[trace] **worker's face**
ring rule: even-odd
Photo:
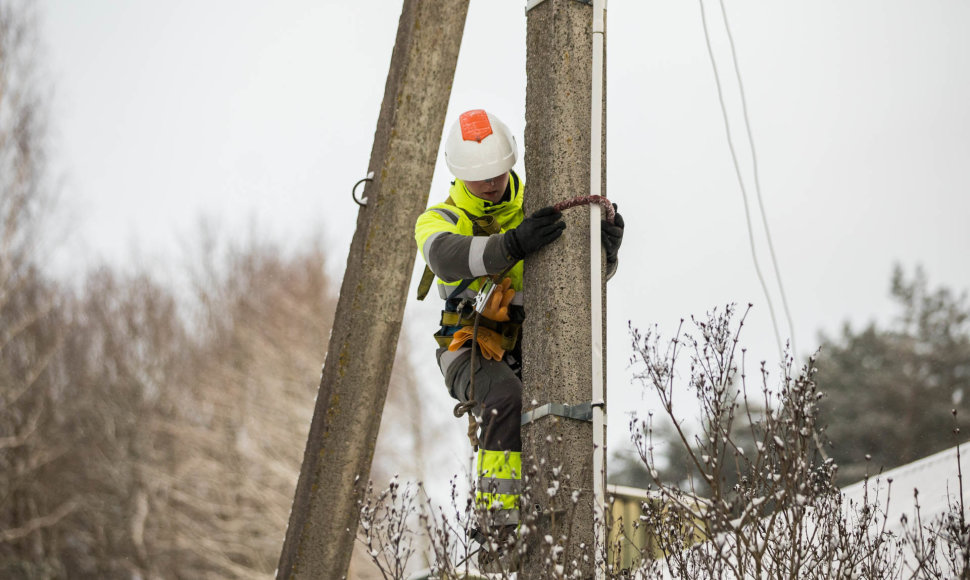
[[[492,203],[498,203],[502,198],[509,181],[509,173],[505,172],[504,174],[490,179],[477,181],[464,181],[467,188],[472,194],[479,198]]]

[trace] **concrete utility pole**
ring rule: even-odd
[[[468,7],[468,0],[404,1],[369,165],[374,179],[366,188],[367,205],[360,210],[342,286],[298,485],[276,578],[338,579],[346,576],[358,523],[355,482],[367,482],[416,254],[413,233],[414,223],[427,204]],[[331,191],[335,203],[353,203],[344,191]]]
[[[526,214],[547,205],[591,192],[592,26],[592,7],[579,0],[547,0],[541,3],[531,2],[527,17],[527,87],[525,144],[528,187]],[[562,239],[525,261],[527,323],[524,327],[524,410],[552,403],[575,405],[591,402],[591,384],[594,378],[592,347],[590,209],[567,210],[563,216],[568,226]],[[593,467],[593,423],[548,415],[523,426],[524,470],[528,476],[532,457],[545,460],[531,486],[531,493],[524,500],[522,510],[540,510],[539,533],[531,536],[530,547],[522,568],[524,578],[542,578],[549,568],[537,550],[547,534],[560,544],[562,536],[570,536],[560,561],[570,570],[573,559],[579,562],[585,578],[594,576],[594,478],[605,478],[605,474]],[[555,467],[562,466],[559,490],[550,498],[548,491]],[[601,299],[600,329],[605,325],[605,300]],[[577,504],[572,502],[573,491],[579,491]],[[598,220],[592,234],[598,238]],[[600,179],[605,173],[605,154]],[[605,147],[605,132],[600,144]]]

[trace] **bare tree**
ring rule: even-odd
[[[173,451],[171,441],[152,427],[155,416],[171,412],[167,389],[184,367],[184,353],[189,351],[172,294],[145,274],[119,275],[105,268],[91,273],[79,296],[70,298],[63,328],[65,339],[58,361],[59,386],[53,404],[56,411],[58,432],[68,441],[68,454],[53,468],[43,484],[54,493],[73,493],[78,501],[76,512],[56,526],[58,541],[57,560],[72,577],[151,577],[159,571],[153,530],[158,482],[152,475]]]
[[[166,386],[171,414],[157,413],[149,421],[153,430],[171,438],[174,451],[168,461],[154,466],[153,479],[161,482],[157,499],[162,509],[154,511],[160,550],[166,557],[165,569],[194,577],[262,577],[274,571],[313,406],[314,386],[332,314],[333,301],[320,247],[313,247],[291,258],[284,258],[276,248],[253,241],[248,246],[223,249],[211,245],[196,271],[197,299],[201,305],[195,344],[184,353],[184,372]]]
[[[59,385],[53,364],[64,338],[62,305],[56,285],[44,277],[37,264],[37,253],[43,242],[41,229],[51,192],[48,186],[45,153],[45,115],[35,59],[36,45],[34,15],[28,2],[1,2],[0,7],[0,575],[57,574],[56,539],[50,530],[76,508],[75,498],[69,494],[53,494],[40,483],[46,481],[46,472],[64,457],[68,443],[58,431],[55,403]]]
[[[249,243],[222,249],[216,239],[195,257],[196,294],[188,296],[144,267],[127,274],[104,266],[89,273],[82,287],[74,289],[58,283],[44,271],[53,199],[45,153],[46,131],[42,86],[37,73],[34,5],[26,0],[0,0],[0,577],[55,578],[266,577],[276,566],[306,439],[335,304],[334,290],[325,272],[322,244],[312,242],[291,253],[252,237]],[[405,347],[397,359],[389,401],[399,412],[389,414],[381,438],[387,459],[378,461],[378,472],[414,475],[423,470],[421,443],[430,435]],[[417,447],[416,460],[391,461]]]

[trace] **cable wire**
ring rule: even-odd
[[[752,158],[752,164],[755,188],[759,209],[766,235],[769,251],[789,329],[792,354],[796,361],[798,360],[797,350],[795,340],[795,330],[779,268],[762,197],[756,150],[749,118],[745,92],[734,42],[725,6],[723,0],[719,0],[720,7],[723,17],[734,68],[738,84],[744,122]]]
[[[738,83],[746,131],[752,157],[753,172],[759,208],[780,293],[789,328],[792,357],[797,361],[797,350],[795,345],[794,328],[775,253],[761,193],[756,151],[747,108],[745,94],[734,42],[723,0],[719,2],[730,47],[733,65]],[[706,44],[715,78],[722,115],[733,162],[744,202],[746,218],[754,265],[767,301],[779,351],[784,359],[783,351],[771,299],[761,272],[755,249],[747,196],[732,138],[717,65],[713,53],[703,0],[699,1]],[[816,447],[823,459],[827,461],[829,457],[817,432],[813,432],[813,437]]]
[[[707,20],[706,10],[704,6],[703,0],[698,0],[700,7],[704,34],[707,49],[715,79],[718,98],[733,164],[743,199],[751,253],[756,273],[760,283],[767,302],[780,357],[784,359],[784,352],[772,301],[757,257],[746,187],[742,175],[736,151],[734,145],[719,73],[713,51]]]

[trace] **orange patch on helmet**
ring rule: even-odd
[[[485,138],[493,133],[492,128],[487,115],[483,109],[474,110],[468,111],[460,115],[459,120],[463,140],[480,142]]]

